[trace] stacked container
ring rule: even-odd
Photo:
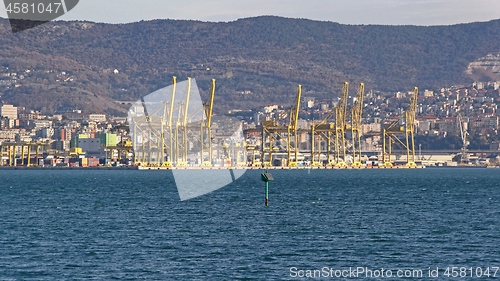
[[[88,167],[88,159],[86,158],[79,158],[79,163],[81,167]]]

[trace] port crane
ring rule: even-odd
[[[144,99],[134,105],[135,116],[131,117],[131,132],[133,136],[134,152],[134,162],[147,166],[176,167],[186,167],[188,160],[188,151],[200,151],[201,157],[201,165],[206,167],[210,166],[213,152],[211,126],[215,85],[215,79],[212,79],[209,102],[193,106],[192,87],[191,77],[184,81],[186,88],[179,91],[178,84],[174,76],[170,93],[163,92],[156,95],[154,101],[147,104]],[[204,152],[208,152],[208,161],[204,161]],[[161,94],[164,99],[157,98]]]
[[[21,165],[24,166],[38,166],[38,161],[40,157],[40,148],[49,146],[49,143],[25,143],[23,142],[19,143],[13,142],[11,143],[2,143],[1,146],[2,155],[8,155],[8,160],[4,165],[13,166],[18,166],[16,158],[16,154],[19,146],[21,149],[21,153],[20,158],[22,162]],[[31,162],[31,158],[33,147],[36,152],[34,159],[34,163]]]
[[[334,165],[340,167],[347,166],[346,161],[347,154],[346,153],[346,145],[345,132],[346,126],[347,104],[349,83],[345,82],[341,91],[338,104],[319,122],[312,125],[310,133],[311,137],[311,166],[322,166],[321,161],[322,148],[321,147],[321,142],[324,138],[326,141],[326,151],[327,165],[330,166]],[[318,134],[318,142],[317,153],[315,148],[316,139],[315,134]],[[334,160],[331,159],[332,143],[334,147]]]
[[[284,150],[287,154],[288,160],[287,166],[292,167],[297,167],[298,151],[298,118],[300,107],[301,92],[302,90],[301,85],[298,85],[297,95],[295,105],[281,114],[276,119],[269,121],[264,121],[260,122],[261,128],[256,130],[247,130],[247,132],[256,131],[260,131],[262,136],[260,149],[261,151],[261,166],[272,166],[273,157],[273,153],[280,150]],[[273,146],[273,143],[279,143],[282,149]],[[289,121],[283,124],[287,118]],[[292,146],[292,136],[294,141]]]
[[[349,82],[344,82],[337,105],[329,111],[323,119],[312,124],[310,128],[298,129],[298,124],[302,86],[298,86],[295,105],[272,120],[260,122],[260,127],[244,130],[248,132],[261,133],[261,146],[236,145],[238,151],[236,159],[240,159],[242,151],[245,156],[251,150],[254,166],[273,166],[273,158],[286,154],[286,166],[297,167],[299,156],[299,137],[309,137],[311,153],[311,166],[324,167],[322,160],[327,159],[326,166],[346,167],[350,164],[353,168],[362,166],[361,139],[361,125],[364,102],[364,84],[360,82],[352,107],[348,108],[348,100]],[[162,94],[165,98],[159,102],[146,104],[144,99],[136,103],[138,115],[131,117],[132,122],[130,129],[133,136],[134,152],[134,162],[149,166],[178,167],[187,167],[188,153],[201,153],[201,166],[210,167],[214,158],[214,145],[223,149],[225,144],[213,144],[212,119],[215,85],[215,80],[212,80],[209,102],[201,104],[190,101],[191,79],[186,80],[186,84],[177,84],[174,76],[172,86]],[[392,145],[394,144],[406,151],[407,167],[416,167],[415,159],[414,136],[418,90],[416,86],[410,96],[410,106],[396,120],[379,132],[383,141],[382,154],[382,162],[384,166],[392,166]],[[260,161],[256,161],[255,153],[260,154]],[[352,162],[349,164],[348,155],[352,155]],[[208,152],[208,159],[203,155]],[[225,152],[226,158],[231,159]]]
[[[362,157],[361,152],[361,128],[362,114],[364,95],[364,83],[360,83],[358,89],[356,98],[355,103],[351,111],[351,129],[352,147],[351,145],[353,156],[353,161],[352,166],[357,167],[362,166],[361,157]]]
[[[348,103],[348,97],[349,83],[345,82],[341,91],[339,102],[336,107],[332,109],[326,117],[318,123],[313,125],[311,129],[311,144],[312,166],[322,166],[321,161],[322,148],[321,147],[321,140],[326,139],[326,150],[327,166],[332,166],[343,167],[347,166],[347,153],[349,149],[352,154],[353,160],[350,166],[357,167],[362,166],[361,159],[361,122],[364,94],[364,84],[360,83],[357,90],[357,94],[355,98],[353,107],[347,111]],[[316,152],[315,139],[315,134],[318,134],[318,152]],[[352,133],[350,142],[346,137],[347,132]],[[333,160],[331,159],[332,145],[333,143]],[[347,121],[347,117],[350,117],[350,126]],[[316,162],[316,154],[319,157]]]
[[[407,154],[407,161],[406,166],[411,167],[416,167],[415,158],[414,132],[415,126],[415,120],[418,92],[418,88],[415,86],[410,98],[410,106],[394,121],[387,127],[382,130],[383,147],[382,160],[384,166],[388,167],[393,166],[391,159],[392,151],[392,143],[394,143],[403,150],[406,150]],[[402,140],[401,135],[405,135],[405,139]]]
[[[457,116],[457,122],[460,130],[462,143],[461,152],[461,162],[464,163],[468,163],[468,158],[467,147],[470,143],[471,142],[467,141],[467,135],[469,135],[466,128],[465,129],[463,118],[460,113]]]

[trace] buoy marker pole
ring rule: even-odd
[[[266,195],[265,202],[265,206],[268,206],[268,183],[266,180]]]
[[[268,186],[268,182],[274,180],[273,176],[266,170],[266,172],[262,174],[261,175],[261,180],[265,182],[266,186],[266,195],[265,206],[268,206],[268,190],[269,190]]]

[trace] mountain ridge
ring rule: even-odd
[[[19,87],[1,88],[2,100],[20,105],[26,104],[52,113],[75,107],[86,110],[122,113],[127,109],[112,105],[112,100],[135,100],[169,84],[174,75],[180,79],[196,77],[203,98],[207,97],[210,79],[217,79],[216,113],[232,108],[247,108],[269,103],[291,104],[298,84],[302,84],[305,94],[322,98],[335,96],[344,81],[353,83],[364,82],[368,89],[384,91],[400,91],[417,86],[423,88],[439,88],[451,85],[469,83],[474,80],[467,71],[470,63],[490,54],[500,53],[500,20],[441,26],[428,26],[344,25],[339,23],[267,16],[262,16],[217,23],[186,20],[158,20],[121,24],[110,24],[75,21],[56,21],[16,34],[10,33],[7,19],[0,19],[0,36],[5,39],[0,42],[0,73],[7,67],[13,71],[32,69],[42,72],[19,81]],[[71,88],[65,95],[56,95],[46,92],[38,102],[28,103],[24,97],[40,92],[36,85],[41,83],[51,84],[56,88]],[[72,83],[56,81],[57,73],[65,72],[74,79]],[[77,93],[89,92],[104,103],[98,105]],[[54,75],[43,75],[43,71],[53,71]],[[252,94],[238,94],[247,90]],[[109,71],[118,69],[118,74]]]

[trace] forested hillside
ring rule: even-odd
[[[250,108],[267,103],[291,103],[298,84],[302,84],[306,95],[321,98],[336,95],[343,81],[365,82],[367,89],[386,91],[408,90],[415,86],[432,89],[443,86],[472,82],[465,72],[469,63],[490,53],[500,53],[500,20],[449,26],[418,27],[411,26],[343,25],[337,23],[265,16],[223,23],[169,20],[146,21],[119,25],[84,22],[53,22],[13,35],[7,19],[0,19],[0,77],[5,81],[0,84],[1,100],[51,113],[73,108],[117,114],[126,110],[115,105],[112,100],[135,100],[157,89],[170,85],[173,74],[181,80],[189,76],[196,78],[205,98],[212,78],[217,79],[216,113],[231,108]],[[15,79],[4,74],[13,72],[19,75]],[[21,72],[25,78],[18,78]]]

